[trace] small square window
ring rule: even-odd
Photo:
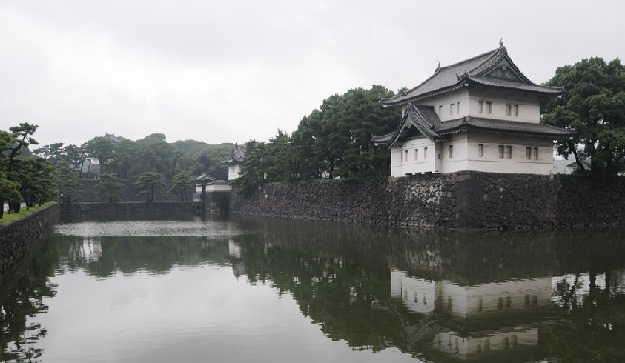
[[[418,149],[415,149],[414,152],[414,159],[415,161],[418,160]]]
[[[512,105],[510,104],[506,104],[506,116],[511,116],[512,114]]]
[[[534,160],[538,160],[538,147],[535,147],[533,148],[534,152]]]
[[[478,153],[479,157],[483,157],[484,153],[484,145],[482,144],[478,144]]]
[[[526,147],[526,158],[527,160],[531,160],[532,158],[532,148],[530,147]]]
[[[449,107],[450,105],[449,110],[449,115],[452,115],[453,113],[454,104],[450,104]]]
[[[513,115],[518,117],[519,113],[519,105],[514,105],[513,108]]]
[[[460,114],[460,102],[457,102],[456,105],[456,113],[459,114]]]
[[[499,158],[502,159],[504,158],[504,145],[500,145],[498,146],[499,152]]]
[[[442,105],[439,105],[439,110],[438,114],[439,112],[439,117],[442,117],[443,107]]]
[[[506,147],[507,151],[507,157],[508,159],[512,159],[512,146],[508,146]]]
[[[423,157],[425,161],[427,159],[427,155],[428,147],[424,147]]]
[[[486,102],[486,110],[485,112],[490,114],[491,112],[492,114],[492,102]]]
[[[404,162],[407,162],[408,160],[408,150],[405,150],[404,157]]]
[[[449,159],[452,159],[453,155],[453,145],[449,145],[448,147],[449,153]]]
[[[479,113],[483,113],[483,101],[478,101],[478,111]]]

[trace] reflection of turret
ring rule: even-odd
[[[82,242],[81,249],[81,253],[83,257],[86,261],[97,261],[102,255],[102,251],[101,240],[98,238],[85,238]]]
[[[401,299],[408,309],[414,312],[425,314],[434,312],[436,299],[436,282],[431,281],[419,278],[409,277],[404,272],[393,270],[391,273],[391,297]]]
[[[229,256],[235,258],[240,259],[241,257],[241,247],[237,244],[231,239],[228,242],[228,244]]]
[[[621,294],[625,293],[625,269],[617,269],[619,270],[614,270],[610,280],[609,283],[613,292]]]
[[[520,326],[507,329],[503,329],[492,334],[475,334],[467,335],[449,330],[442,330],[434,338],[432,345],[438,352],[444,353],[449,357],[462,361],[475,360],[486,360],[511,362],[520,361],[525,362],[527,357],[538,344],[538,329],[535,327],[526,327]]]
[[[447,280],[434,281],[421,278],[408,276],[405,272],[395,270],[391,272],[391,297],[402,301],[403,305],[412,312],[434,317],[438,321],[431,344],[423,348],[435,355],[444,354],[450,358],[461,360],[473,360],[487,357],[508,361],[517,361],[516,357],[522,357],[521,361],[535,353],[538,342],[538,330],[534,322],[542,320],[551,303],[551,278],[523,279],[466,286]]]
[[[239,262],[234,262],[232,266],[234,276],[238,278],[239,277],[245,274],[245,266],[243,262],[241,261],[237,261]]]
[[[463,286],[444,280],[437,283],[437,293],[439,300],[440,311],[450,314],[454,317],[469,319],[485,313],[503,313],[539,307],[549,306],[551,299],[551,277],[543,277],[545,278],[516,280],[480,284],[476,286]]]

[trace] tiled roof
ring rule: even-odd
[[[454,90],[461,87],[474,84],[520,90],[542,94],[558,94],[562,92],[561,88],[535,85],[521,72],[508,55],[505,47],[501,46],[496,49],[446,67],[439,67],[432,76],[419,85],[406,92],[381,101],[385,105],[397,105],[433,96]]]
[[[417,106],[410,103],[399,126],[394,132],[385,135],[372,137],[372,141],[378,144],[385,144],[392,147],[406,139],[419,133],[434,141],[448,141],[453,133],[472,131],[488,133],[495,133],[524,136],[530,136],[554,139],[570,138],[576,134],[574,130],[561,129],[550,125],[473,117],[469,116],[445,122],[441,122],[431,106]]]
[[[234,164],[241,163],[243,160],[245,156],[246,149],[246,145],[239,145],[235,143],[231,156],[232,157],[228,160],[222,162],[225,164]]]
[[[558,87],[547,87],[538,85],[530,84],[523,84],[518,82],[508,81],[490,78],[482,77],[469,77],[469,80],[473,81],[474,83],[479,84],[486,86],[493,86],[501,88],[517,89],[525,91],[532,92],[557,95],[562,93],[562,88]]]
[[[385,135],[372,137],[372,142],[379,144],[386,144],[393,146],[398,143],[402,139],[420,133],[433,140],[442,138],[436,130],[440,128],[442,124],[438,116],[435,112],[433,106],[426,106],[410,104],[406,110],[398,128],[393,132]]]
[[[468,116],[460,119],[453,120],[442,123],[440,127],[436,131],[438,135],[443,136],[463,131],[474,130],[484,132],[500,133],[520,135],[528,135],[555,139],[568,138],[575,135],[575,131],[556,127],[549,125],[524,122],[519,122],[493,119],[479,118]]]

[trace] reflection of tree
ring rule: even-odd
[[[145,236],[141,237],[99,237],[85,240],[81,237],[65,236],[55,236],[61,253],[66,254],[62,264],[69,270],[83,269],[91,275],[102,277],[111,276],[118,272],[131,273],[142,270],[154,273],[167,273],[175,265],[198,265],[208,260],[224,264],[228,262],[228,241],[209,239],[202,237]],[[95,258],[88,253],[96,242],[101,248],[100,255]]]
[[[562,312],[554,317],[549,305],[539,310],[530,303],[510,310],[477,313],[456,319],[448,315],[437,300],[437,308],[429,313],[413,313],[399,300],[390,297],[390,266],[431,281],[445,281],[460,287],[487,285],[495,289],[500,282],[523,280],[550,281],[550,276],[603,269],[622,268],[625,246],[612,231],[594,231],[498,233],[439,233],[415,231],[370,230],[366,228],[314,223],[291,224],[272,221],[259,221],[261,234],[239,236],[234,239],[241,248],[241,258],[250,283],[261,283],[274,285],[281,294],[290,293],[297,302],[303,314],[319,324],[323,332],[333,340],[345,340],[352,348],[379,350],[389,346],[437,361],[452,359],[432,348],[433,337],[442,330],[453,330],[462,339],[497,336],[504,345],[491,351],[463,357],[483,361],[526,361],[548,356],[579,361],[625,361],[619,341],[624,341],[625,301],[610,284],[603,289],[597,282],[597,273],[588,273],[590,289],[582,292],[574,278],[560,283],[554,294],[563,296]],[[517,329],[522,332],[538,327],[538,349],[530,343],[517,342],[523,349],[505,345],[510,331]],[[607,271],[606,281],[614,280]],[[588,243],[598,240],[602,243]]]
[[[58,256],[54,250],[46,249],[35,258],[29,261],[27,256],[23,261],[24,265],[22,269],[4,277],[0,283],[1,288],[0,295],[0,361],[38,361],[44,352],[40,349],[34,347],[36,342],[47,334],[46,329],[39,324],[33,322],[29,319],[39,314],[47,312],[48,308],[43,299],[53,297],[56,293],[56,285],[51,284],[48,279],[53,274],[54,268],[58,263]]]
[[[572,279],[560,278],[556,283],[554,295],[564,318],[560,323],[547,325],[540,330],[540,345],[546,354],[555,356],[567,362],[625,362],[625,356],[625,303],[625,296],[613,293],[610,284],[612,271],[608,270],[605,274],[605,288],[597,285],[597,273],[592,271],[586,276],[576,273]],[[588,287],[586,291],[579,291],[583,289],[580,278],[587,277],[588,281]]]
[[[368,260],[355,260],[350,255],[338,254],[329,254],[326,248],[320,249],[315,253],[302,243],[300,249],[282,245],[278,240],[271,240],[278,245],[269,246],[255,236],[245,235],[235,239],[242,248],[242,258],[250,283],[269,282],[279,290],[280,294],[290,292],[299,305],[301,312],[320,325],[322,331],[333,340],[345,340],[349,346],[355,349],[370,349],[378,351],[390,346],[400,346],[405,350],[409,349],[409,340],[415,336],[411,331],[421,318],[409,313],[397,302],[390,299],[390,274],[383,255]],[[318,247],[324,245],[338,247],[335,240],[315,240],[312,244]],[[286,245],[298,244],[291,239]]]

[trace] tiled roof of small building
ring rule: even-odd
[[[243,160],[245,156],[246,149],[246,145],[239,145],[235,143],[231,156],[232,157],[228,160],[222,162],[225,164],[234,164],[241,163]]]
[[[419,85],[406,92],[381,101],[383,105],[398,105],[438,95],[469,85],[481,85],[521,90],[540,94],[553,95],[561,93],[563,89],[556,87],[549,87],[537,85],[532,82],[521,72],[508,55],[506,48],[503,45],[496,49],[446,67],[439,67],[432,76]]]

